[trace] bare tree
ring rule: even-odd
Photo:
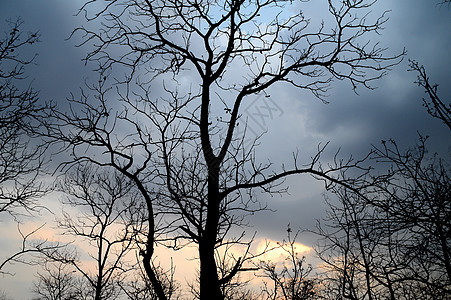
[[[380,186],[381,190],[385,192],[385,197],[379,201],[374,201],[374,205],[383,208],[388,217],[394,218],[397,222],[391,230],[397,233],[404,233],[405,240],[398,237],[398,248],[405,261],[409,262],[409,271],[413,273],[415,280],[424,285],[432,292],[437,290],[439,294],[449,298],[451,283],[451,229],[448,220],[451,215],[451,204],[449,200],[451,190],[449,172],[449,165],[435,154],[428,155],[425,143],[427,138],[420,137],[419,144],[411,151],[401,152],[395,142],[384,143],[381,149],[375,148],[375,159],[389,162],[393,164],[392,174],[394,178],[389,184]]]
[[[381,297],[385,299],[394,299],[388,294],[389,289],[380,288],[385,285],[385,271],[390,264],[399,263],[398,256],[394,262],[392,256],[388,255],[392,245],[386,245],[384,237],[386,236],[384,231],[379,230],[378,221],[383,221],[366,205],[354,199],[359,197],[344,191],[337,192],[341,201],[335,205],[332,201],[328,201],[329,206],[328,217],[324,219],[322,224],[318,225],[318,233],[321,238],[318,243],[318,255],[325,263],[321,278],[324,283],[321,293],[327,299],[377,299]]]
[[[14,21],[7,20],[5,30],[0,37],[0,214],[11,216],[17,224],[18,232],[22,240],[18,250],[0,261],[0,273],[13,275],[13,271],[5,270],[6,265],[14,263],[34,264],[25,256],[29,254],[35,254],[44,249],[52,250],[61,247],[43,240],[34,240],[35,234],[42,226],[25,233],[20,227],[24,217],[30,217],[44,208],[38,200],[50,190],[41,181],[39,176],[45,174],[45,158],[44,153],[47,147],[36,137],[36,132],[44,113],[48,107],[47,104],[41,103],[37,92],[26,82],[26,66],[34,62],[35,56],[25,57],[23,51],[35,43],[39,41],[39,32],[27,32],[23,30],[23,22],[20,18]]]
[[[260,261],[259,267],[263,272],[262,278],[269,279],[269,283],[265,282],[263,287],[264,299],[269,299],[300,300],[317,299],[319,282],[310,274],[312,270],[312,265],[305,266],[305,257],[301,256],[296,248],[296,242],[299,232],[298,230],[292,237],[292,230],[288,225],[287,232],[287,240],[283,241],[278,249],[283,251],[286,256],[283,262]]]
[[[83,290],[84,286],[82,281],[74,275],[73,270],[68,267],[68,265],[61,263],[56,264],[45,264],[42,271],[37,273],[37,282],[34,283],[33,293],[35,296],[31,299],[36,300],[64,300],[69,299],[80,300],[85,299],[83,296],[84,292]]]
[[[20,19],[14,22],[8,21],[8,30],[0,39],[0,162],[0,213],[6,212],[13,215],[22,214],[27,214],[41,208],[35,200],[44,194],[45,190],[36,178],[42,170],[44,160],[43,147],[37,144],[31,137],[29,129],[39,123],[33,121],[40,116],[40,111],[43,107],[39,105],[39,99],[37,93],[31,88],[22,89],[17,86],[23,83],[25,67],[33,62],[34,58],[22,58],[20,53],[22,49],[38,42],[39,36],[37,32],[25,34],[21,27],[23,23]]]
[[[65,237],[72,236],[81,245],[87,242],[86,249],[81,246],[81,251],[76,251],[69,246],[59,251],[42,251],[48,260],[70,265],[80,274],[87,283],[86,288],[90,290],[92,299],[117,299],[120,294],[119,282],[123,281],[134,266],[133,255],[127,257],[136,246],[137,236],[140,232],[141,220],[140,199],[136,197],[129,180],[115,173],[100,172],[95,168],[81,165],[77,165],[76,169],[65,175],[58,186],[59,190],[67,194],[66,198],[62,201],[68,208],[80,210],[75,216],[73,212],[63,211],[63,216],[57,219],[57,225]],[[88,265],[82,263],[80,255],[86,251],[95,265],[95,270]]]
[[[153,145],[148,132],[132,123],[128,118],[128,108],[120,113],[107,108],[107,92],[112,89],[104,87],[106,82],[102,75],[97,85],[89,87],[94,93],[96,101],[92,101],[84,91],[80,100],[71,98],[71,113],[64,114],[56,110],[53,111],[53,115],[46,119],[45,125],[48,131],[44,134],[52,141],[63,142],[65,146],[61,151],[67,150],[71,156],[69,160],[61,163],[60,167],[65,171],[78,164],[91,163],[98,167],[111,167],[103,172],[113,171],[120,174],[134,185],[134,189],[139,193],[146,205],[138,215],[143,217],[142,229],[146,237],[138,241],[138,245],[144,245],[140,249],[144,268],[157,294],[162,299],[166,299],[165,290],[158,277],[158,270],[154,268],[154,264],[152,258],[159,230],[157,224],[158,217],[153,205],[157,198],[150,184],[154,177],[154,168],[150,166],[153,153],[151,149]],[[96,152],[90,153],[86,151],[86,146],[93,149],[100,148],[104,152]],[[51,117],[56,118],[56,122],[51,121]],[[78,151],[84,147],[83,154]],[[115,132],[120,129],[120,134]]]
[[[159,299],[146,273],[142,268],[138,266],[137,270],[130,275],[124,280],[118,283],[121,289],[129,300],[138,300]],[[159,266],[153,266],[153,269],[156,270],[157,277],[163,288],[164,293],[168,299],[179,299],[179,294],[180,288],[178,284],[174,279],[174,274],[175,268],[171,267],[167,272]]]
[[[367,14],[374,2],[358,1],[328,2],[328,21],[315,24],[302,13],[287,13],[294,4],[286,1],[177,1],[128,0],[108,2],[97,11],[91,5],[96,1],[87,1],[81,10],[88,20],[102,20],[102,30],[80,27],[73,33],[82,32],[84,40],[81,44],[93,47],[85,60],[99,62],[100,81],[81,94],[81,99],[71,98],[71,111],[53,113],[58,122],[48,125],[48,137],[62,143],[73,157],[62,168],[81,162],[87,162],[115,169],[132,181],[145,200],[148,232],[146,249],[141,250],[144,268],[160,300],[167,298],[151,264],[156,242],[162,242],[176,249],[187,243],[198,244],[200,265],[199,294],[201,299],[223,299],[222,287],[242,269],[245,257],[237,258],[229,273],[219,276],[215,251],[232,243],[243,243],[242,238],[229,237],[230,228],[246,224],[246,215],[266,208],[253,197],[253,189],[258,188],[270,193],[284,192],[281,183],[286,176],[297,174],[309,174],[326,181],[328,185],[341,184],[350,188],[354,181],[342,177],[344,170],[359,166],[359,161],[337,159],[325,168],[319,162],[323,147],[304,164],[295,154],[291,167],[274,168],[270,163],[259,163],[255,156],[255,142],[248,147],[244,142],[245,136],[238,132],[239,124],[246,129],[246,122],[242,117],[243,105],[257,95],[269,96],[269,89],[277,83],[284,83],[306,90],[323,99],[332,79],[348,80],[354,89],[359,85],[371,88],[370,83],[384,75],[389,66],[397,63],[402,55],[386,56],[379,44],[367,42],[373,33],[378,33],[387,19],[386,13],[372,18]],[[128,72],[125,78],[116,80],[125,84],[114,90],[108,87],[110,73],[122,67]],[[162,86],[164,96],[153,97],[151,83]],[[121,104],[120,109],[111,100],[114,96]],[[216,115],[217,108],[224,112]]]
[[[402,152],[394,140],[382,141],[382,147],[374,147],[370,156],[374,163],[375,170],[367,178],[367,187],[357,193],[339,188],[333,190],[339,201],[328,201],[329,208],[328,217],[320,223],[317,232],[322,238],[319,247],[319,257],[329,266],[323,276],[327,279],[322,292],[329,299],[427,299],[448,299],[450,295],[450,239],[450,230],[447,220],[450,216],[451,208],[449,201],[449,165],[436,154],[430,155],[426,148],[427,137],[420,136],[418,145],[409,150]],[[423,104],[430,116],[439,120],[451,130],[451,105],[439,96],[438,85],[431,81],[424,67],[414,60],[410,60],[410,70],[418,73],[416,84],[422,87],[427,95],[423,100]]]
[[[337,204],[330,203],[329,219],[319,228],[319,233],[323,238],[320,249],[320,257],[330,266],[328,275],[343,298],[350,299],[376,299],[380,298],[395,299],[446,299],[450,297],[450,255],[451,230],[448,220],[451,215],[449,166],[435,156],[428,156],[425,146],[425,139],[420,137],[420,143],[412,150],[402,153],[394,141],[384,142],[382,148],[375,148],[372,157],[378,164],[379,174],[374,174],[369,180],[368,187],[358,194],[340,189],[334,191],[341,201]],[[383,163],[390,165],[384,174],[380,168]]]

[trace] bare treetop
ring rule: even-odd
[[[375,1],[328,1],[328,14],[323,17],[334,22],[313,22],[305,16],[300,8],[303,4],[277,0],[256,1],[151,1],[132,0],[128,1],[111,1],[104,7],[92,7],[95,1],[88,1],[81,10],[88,20],[102,19],[103,30],[91,30],[83,27],[75,30],[83,32],[83,44],[93,42],[94,49],[85,59],[99,61],[102,68],[108,68],[117,63],[132,66],[132,73],[140,66],[156,74],[168,71],[174,72],[175,77],[184,68],[194,68],[204,83],[214,84],[223,89],[237,91],[242,96],[262,91],[277,81],[283,81],[311,90],[318,98],[324,95],[331,78],[349,79],[355,89],[359,83],[369,87],[369,82],[382,76],[387,68],[398,61],[399,56],[384,56],[384,49],[376,42],[368,42],[368,32],[379,33],[387,19],[386,13],[372,19],[370,11]],[[240,68],[241,77],[231,81],[227,74],[232,71],[227,67],[232,63]]]

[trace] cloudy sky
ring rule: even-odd
[[[447,158],[450,145],[449,131],[439,122],[428,116],[420,102],[425,93],[414,84],[416,74],[408,71],[408,59],[414,59],[424,65],[432,81],[439,84],[439,93],[443,99],[451,99],[451,10],[446,6],[437,5],[438,0],[379,0],[375,7],[377,11],[390,10],[390,17],[380,38],[381,45],[388,48],[389,53],[398,54],[405,47],[407,55],[403,62],[394,68],[382,79],[374,83],[376,90],[359,89],[357,94],[352,92],[348,83],[337,81],[329,92],[328,104],[324,104],[309,93],[287,88],[274,89],[272,93],[277,95],[277,112],[260,128],[255,125],[255,131],[267,131],[259,149],[261,157],[269,157],[276,165],[290,160],[292,151],[299,149],[301,154],[311,155],[319,143],[330,142],[330,150],[340,148],[343,155],[352,154],[357,157],[366,153],[372,144],[378,145],[381,140],[395,139],[402,148],[413,146],[419,133],[430,136],[429,147]],[[86,78],[90,78],[89,67],[84,66],[81,59],[85,54],[85,49],[74,47],[75,40],[66,40],[73,28],[82,23],[84,18],[74,15],[83,1],[39,0],[0,0],[0,30],[2,35],[5,28],[4,20],[20,17],[24,20],[23,30],[40,30],[41,42],[33,50],[38,53],[36,65],[28,68],[29,79],[34,87],[40,91],[41,98],[61,102],[72,92],[76,92]],[[322,201],[322,185],[308,177],[288,178],[286,184],[290,186],[288,195],[273,197],[263,195],[259,197],[277,212],[260,213],[249,220],[254,227],[248,231],[258,230],[259,235],[276,240],[282,238],[288,222],[294,228],[308,228],[322,215],[324,208]],[[6,278],[0,277],[0,288],[16,299],[28,299],[32,276],[28,270],[24,274]],[[0,258],[4,257],[6,245],[11,249],[15,240],[6,233],[13,227],[5,223],[0,232]],[[314,242],[307,237],[301,242],[311,246]],[[320,19],[322,14],[319,10],[315,16],[308,16],[314,19]],[[250,106],[248,113],[252,115]]]

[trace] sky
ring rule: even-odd
[[[383,78],[374,83],[375,90],[358,89],[358,94],[354,93],[347,82],[334,82],[327,98],[328,104],[324,104],[309,93],[284,86],[274,88],[271,93],[278,96],[273,106],[273,115],[266,117],[264,121],[257,119],[256,109],[264,110],[263,103],[258,99],[248,105],[245,111],[254,123],[251,127],[256,133],[266,132],[258,151],[259,157],[269,157],[276,166],[290,160],[293,151],[299,150],[301,154],[311,155],[319,143],[331,142],[329,146],[331,153],[340,148],[343,155],[364,156],[372,145],[379,145],[381,140],[395,139],[402,149],[414,146],[419,133],[430,136],[429,147],[449,159],[450,138],[448,129],[438,121],[430,117],[422,106],[421,100],[425,95],[422,89],[415,84],[416,74],[408,71],[408,59],[413,59],[424,65],[432,82],[439,84],[439,94],[444,99],[451,98],[451,9],[432,0],[379,0],[374,9],[378,11],[389,10],[389,20],[385,25],[385,30],[377,37],[383,47],[388,47],[388,53],[398,54],[404,47],[407,51],[406,57]],[[76,92],[85,80],[93,76],[81,60],[85,54],[86,49],[75,47],[76,41],[67,39],[73,29],[84,21],[81,16],[74,16],[83,1],[39,0],[0,0],[0,32],[4,31],[6,19],[20,17],[24,20],[23,29],[40,32],[42,41],[32,49],[38,54],[36,64],[27,68],[28,79],[40,93],[40,98],[63,102],[71,92]],[[267,203],[274,212],[262,212],[249,219],[252,226],[247,232],[258,231],[258,236],[276,240],[282,240],[288,223],[293,229],[310,228],[324,213],[323,184],[307,176],[288,178],[285,183],[289,188],[289,194],[278,196],[258,195],[260,201]],[[33,272],[26,268],[18,267],[19,273],[13,277],[0,277],[0,289],[15,299],[28,299]],[[4,257],[14,246],[14,226],[3,220],[0,232],[0,258]],[[300,243],[310,246],[314,246],[314,238],[310,236],[301,237]],[[319,10],[311,19],[322,18]]]

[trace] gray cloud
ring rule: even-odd
[[[331,153],[340,146],[344,156],[351,154],[358,156],[367,153],[371,144],[377,144],[383,139],[395,138],[402,147],[414,146],[418,133],[431,136],[430,145],[433,151],[440,151],[445,154],[450,145],[449,131],[437,121],[428,116],[420,102],[425,93],[414,84],[416,73],[407,72],[408,67],[406,59],[382,79],[373,84],[379,88],[373,91],[358,89],[359,95],[352,92],[348,83],[335,81],[327,99],[330,103],[324,104],[309,93],[281,86],[270,91],[271,97],[282,109],[282,115],[276,116],[268,122],[258,156],[263,160],[270,158],[276,167],[285,162],[290,162],[291,153],[297,149],[308,158],[312,155],[318,144],[330,141]],[[86,77],[93,76],[80,60],[84,54],[85,49],[73,47],[77,40],[64,41],[82,18],[73,16],[82,1],[60,1],[56,0],[36,1],[0,1],[0,21],[20,15],[25,22],[23,28],[27,30],[41,30],[42,42],[34,49],[39,55],[36,66],[31,66],[29,73],[30,80],[34,78],[33,86],[40,91],[43,98],[61,101],[72,92],[76,92]],[[444,99],[451,98],[451,87],[449,83],[451,76],[451,38],[449,29],[451,25],[451,11],[445,6],[436,6],[433,1],[422,0],[402,1],[381,0],[377,5],[379,11],[391,10],[385,31],[379,37],[383,46],[389,47],[391,53],[399,53],[404,46],[408,51],[407,58],[415,59],[425,66],[432,80],[440,84],[439,91]],[[290,185],[290,195],[270,197],[266,195],[257,196],[277,213],[264,212],[250,218],[255,230],[274,239],[283,238],[285,227],[289,222],[293,228],[312,226],[315,219],[322,216],[324,209],[321,184],[305,177],[292,177],[285,182]],[[0,282],[0,290],[7,288]]]

